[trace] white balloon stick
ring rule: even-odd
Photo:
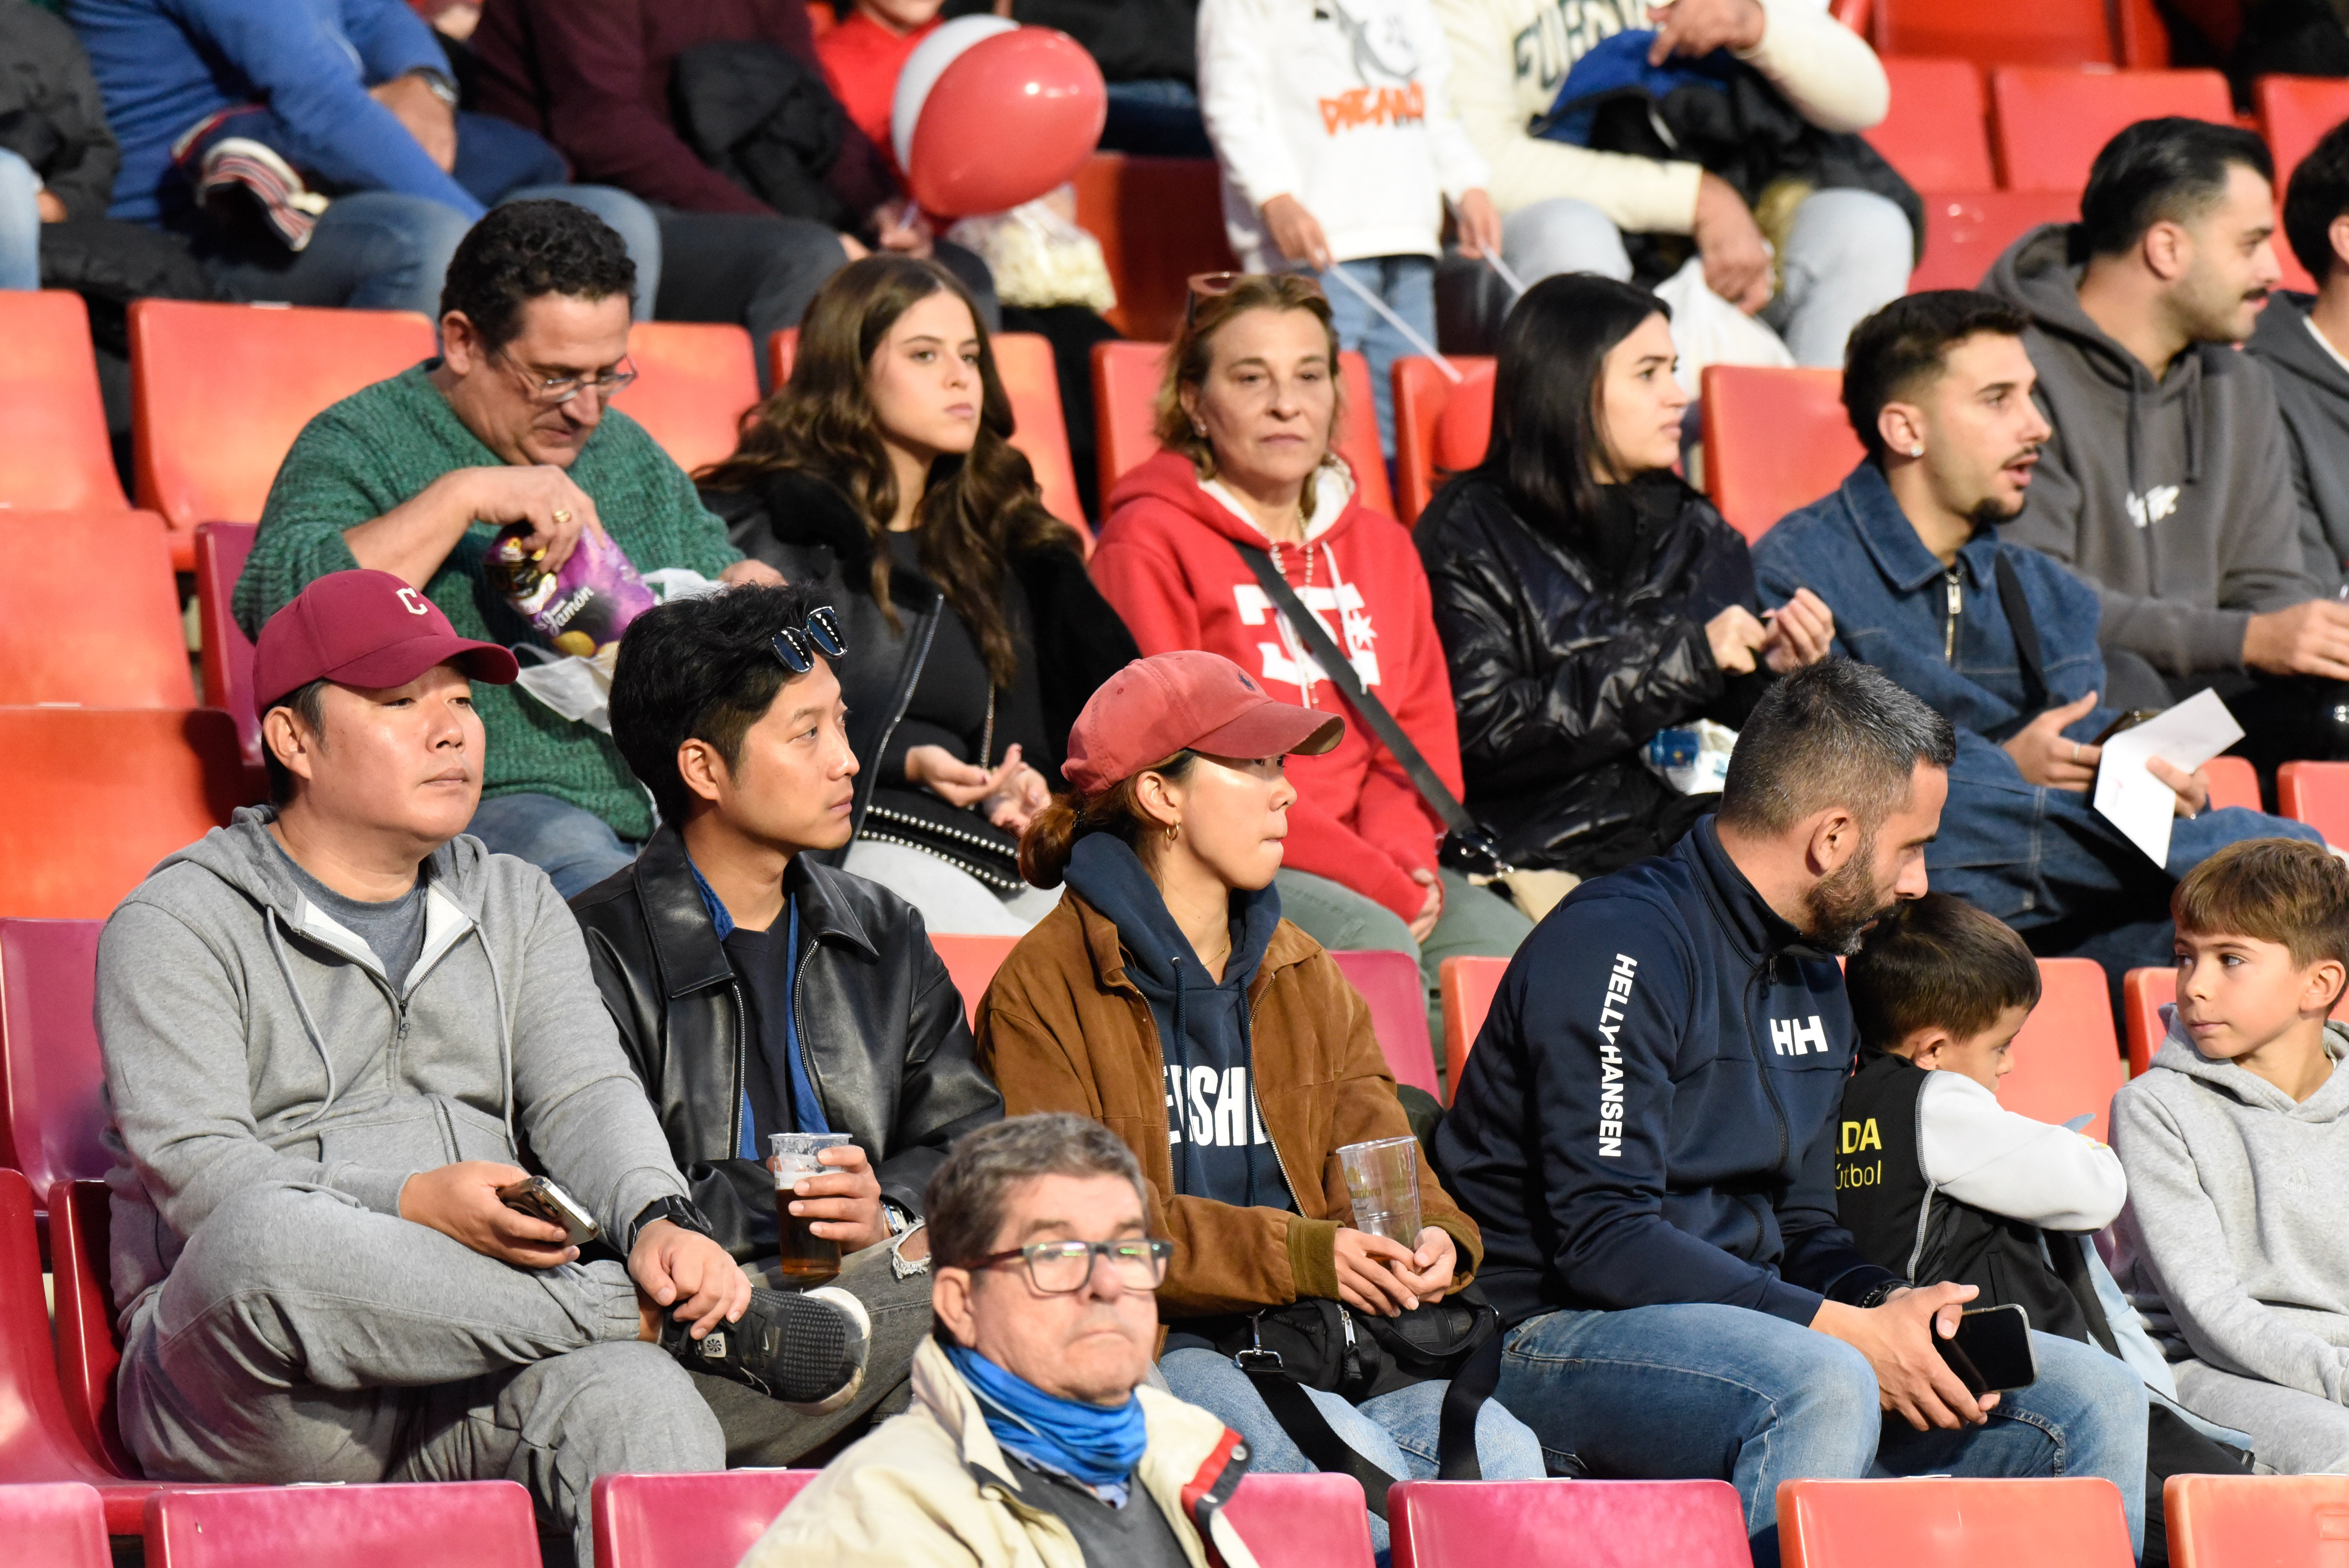
[[[1451,382],[1460,385],[1465,378],[1438,350],[1384,301],[1349,273],[1342,263],[1334,263],[1326,275],[1335,275],[1392,326],[1423,356],[1431,359]]]

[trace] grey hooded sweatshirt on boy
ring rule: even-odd
[[[2136,653],[2166,676],[2239,670],[2249,616],[2305,602],[2323,592],[2307,575],[2302,533],[2317,526],[2296,495],[2289,444],[2267,369],[2226,344],[2196,344],[2178,356],[2161,379],[2095,324],[2078,303],[2085,258],[2073,253],[2078,226],[2054,224],[2030,232],[1995,263],[1982,287],[2033,316],[2023,342],[2038,376],[2038,400],[2054,428],[2028,490],[2025,510],[2000,536],[2051,554],[2098,587],[2102,646]]]
[[[2308,1101],[2297,1103],[2272,1084],[2232,1062],[2207,1060],[2173,1028],[2148,1071],[2124,1086],[2112,1103],[2112,1141],[2127,1178],[2129,1198],[2116,1223],[2115,1274],[2167,1355],[2349,1405],[2349,1229],[2341,1224],[2340,1196],[2349,1168],[2349,1073],[2337,1066],[2349,1050],[2349,1026],[2328,1024],[2325,1043],[2336,1070]]]
[[[465,1159],[523,1164],[522,1149],[625,1246],[632,1220],[654,1201],[688,1194],[646,1095],[630,1070],[589,972],[585,945],[571,913],[541,871],[460,835],[429,858],[424,951],[397,992],[370,948],[310,903],[266,829],[269,811],[250,808],[161,863],[109,917],[98,947],[97,1012],[111,1116],[112,1282],[125,1330],[210,1212],[229,1197],[266,1182],[328,1191],[376,1212],[394,1216],[408,1176]]]
[[[2349,363],[2317,335],[2309,317],[2310,294],[2279,293],[2261,314],[2247,351],[2269,368],[2293,453],[2295,476],[2302,501],[2317,523],[2314,532],[2302,540],[2308,573],[2329,593],[2339,589],[2349,557]]]

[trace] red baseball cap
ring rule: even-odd
[[[1341,717],[1276,701],[1236,663],[1212,652],[1191,650],[1166,653],[1130,663],[1101,686],[1084,707],[1071,732],[1063,775],[1071,784],[1087,795],[1096,794],[1185,749],[1239,758],[1328,752],[1340,743],[1346,724]]]
[[[511,684],[518,677],[517,661],[502,645],[458,636],[444,614],[424,593],[387,572],[351,569],[316,579],[265,623],[254,653],[253,677],[256,713],[264,714],[280,700],[316,678],[358,687],[380,688],[402,686],[443,662],[457,662],[471,678],[496,685]]]

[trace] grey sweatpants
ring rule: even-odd
[[[2349,1408],[2325,1398],[2281,1385],[2223,1372],[2196,1359],[2173,1364],[2180,1403],[2199,1417],[2250,1435],[2259,1471],[2284,1474],[2349,1474]]]
[[[489,1258],[428,1227],[367,1210],[329,1191],[273,1184],[241,1193],[220,1205],[198,1229],[162,1286],[140,1305],[128,1331],[120,1375],[119,1418],[124,1442],[153,1478],[231,1482],[513,1480],[531,1491],[543,1521],[572,1532],[582,1565],[594,1563],[588,1488],[598,1473],[709,1471],[725,1463],[720,1427],[681,1365],[657,1346],[641,1342],[636,1292],[623,1265],[608,1261],[533,1272]]]

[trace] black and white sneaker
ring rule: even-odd
[[[809,1414],[825,1414],[852,1401],[861,1386],[871,1338],[871,1319],[863,1303],[852,1294],[833,1285],[801,1292],[780,1292],[754,1287],[750,1304],[738,1323],[720,1323],[698,1342],[688,1336],[689,1325],[668,1316],[663,1322],[661,1344],[688,1368],[745,1385]]]

